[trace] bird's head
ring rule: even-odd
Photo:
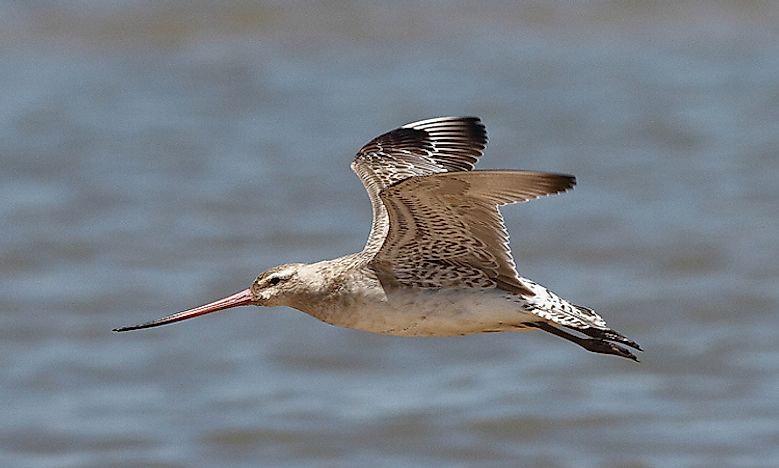
[[[309,265],[298,263],[289,263],[273,267],[260,274],[248,288],[229,296],[207,304],[163,317],[146,323],[114,329],[119,332],[159,326],[181,321],[226,309],[245,305],[268,306],[295,306],[301,296],[305,295],[310,289],[315,271],[310,269]]]
[[[267,270],[259,275],[252,284],[249,290],[253,299],[252,304],[266,306],[293,306],[297,296],[305,292],[307,284],[306,278],[308,272],[305,264],[295,263],[282,264]]]

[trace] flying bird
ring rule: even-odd
[[[118,332],[159,326],[238,306],[290,306],[332,325],[388,335],[405,336],[453,336],[489,332],[542,330],[572,342],[591,352],[615,355],[639,361],[629,348],[641,351],[640,345],[607,326],[603,318],[591,309],[571,303],[545,287],[518,274],[509,245],[509,237],[499,206],[527,201],[573,188],[576,179],[569,175],[519,170],[473,170],[487,145],[486,129],[478,117],[442,117],[412,122],[373,139],[360,149],[350,166],[365,186],[372,206],[373,218],[369,237],[361,252],[310,264],[286,262],[261,273],[247,289],[208,304],[137,325],[117,328]]]

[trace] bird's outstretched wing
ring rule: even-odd
[[[351,166],[366,188],[372,205],[373,217],[371,231],[363,252],[366,256],[375,254],[383,244],[389,227],[387,212],[379,194],[384,189],[407,178],[446,172],[471,171],[487,145],[486,130],[477,117],[441,117],[410,123],[377,137],[360,149]]]
[[[576,178],[566,175],[525,171],[494,171],[490,170],[436,174],[408,178],[387,187],[379,192],[379,197],[388,214],[389,228],[385,239],[372,261],[382,281],[390,285],[429,288],[496,287],[531,297],[534,293],[520,282],[510,250],[508,233],[497,206],[523,202],[539,197],[564,191],[574,186]]]

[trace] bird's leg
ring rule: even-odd
[[[640,345],[634,341],[615,331],[610,329],[601,329],[589,327],[591,328],[575,329],[575,330],[596,339],[615,341],[633,348],[639,351],[643,351]]]
[[[582,338],[562,330],[546,322],[535,322],[526,324],[563,338],[576,344],[591,352],[614,355],[638,361],[637,357],[627,349],[614,343],[609,342],[602,338]]]

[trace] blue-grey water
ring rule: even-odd
[[[471,4],[394,2],[86,2],[0,2],[0,466],[12,467],[403,466],[649,467],[654,466],[778,466],[779,449],[779,7],[770,2],[612,2]],[[590,353],[552,336],[535,333],[432,339],[393,338],[334,328],[290,309],[243,308],[161,328],[117,335],[110,330],[210,301],[246,287],[258,272],[279,262],[320,260],[361,249],[369,228],[370,208],[360,183],[348,168],[353,153],[368,139],[407,121],[449,114],[479,115],[488,126],[491,142],[480,167],[546,170],[576,174],[580,185],[572,192],[504,210],[520,272],[605,315],[611,325],[643,344],[642,364]]]

